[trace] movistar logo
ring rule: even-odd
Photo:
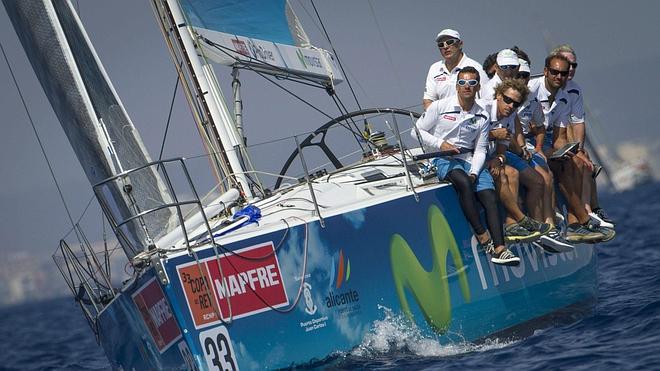
[[[433,268],[429,273],[422,266],[408,244],[402,236],[398,234],[393,235],[390,242],[390,250],[391,264],[396,291],[404,314],[412,319],[413,317],[406,295],[405,289],[410,291],[421,310],[427,323],[438,333],[444,333],[449,327],[451,320],[451,300],[449,290],[447,271],[447,254],[451,253],[458,276],[463,298],[466,302],[470,302],[471,298],[470,290],[461,255],[450,227],[446,219],[437,206],[431,205],[428,211],[428,228],[431,246]]]

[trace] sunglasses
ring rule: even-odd
[[[513,104],[514,109],[515,108],[518,108],[521,104],[521,102],[515,100],[503,94],[502,93],[503,101],[507,104]]]
[[[467,80],[463,79],[459,79],[457,82],[457,83],[459,86],[463,86],[467,85],[471,87],[473,87],[479,84],[479,83],[480,82],[475,79]]]
[[[574,63],[569,63],[571,68],[576,69],[578,65],[578,63],[576,62],[572,62]]]
[[[554,76],[559,74],[560,75],[563,77],[567,77],[569,74],[569,70],[560,71],[555,69],[551,68],[548,67],[548,71],[550,74]]]
[[[517,74],[517,78],[520,79],[525,79],[530,77],[530,73],[528,72],[520,72]]]
[[[513,70],[519,67],[519,65],[503,65],[498,67],[501,69],[504,70]]]
[[[449,39],[449,40],[442,42],[438,42],[437,44],[439,48],[443,48],[451,46],[455,44],[460,40],[457,39]]]

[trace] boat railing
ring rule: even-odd
[[[155,241],[165,235],[172,235],[174,230],[178,229],[185,248],[190,249],[189,231],[185,222],[187,215],[194,213],[200,215],[208,233],[213,240],[209,221],[195,186],[183,158],[175,158],[152,162],[113,176],[93,186],[94,191],[102,210],[119,241],[130,260],[140,253],[150,253],[156,251]],[[141,172],[154,172],[159,174],[164,182],[164,189],[160,189],[162,200],[145,200],[132,196],[140,185],[132,182],[140,177],[131,177]],[[121,191],[120,197],[127,199],[132,206],[130,210],[121,209],[116,206],[114,201],[117,196],[117,189]]]
[[[117,292],[113,284],[113,265],[116,261],[114,253],[118,248],[108,248],[108,241],[105,241],[102,251],[95,250],[79,224],[75,224],[73,231],[77,239],[76,244],[70,245],[66,240],[66,236],[60,240],[58,248],[53,257],[54,261],[76,301],[80,306],[90,327],[98,339],[98,334],[97,318],[99,314],[115,297]]]

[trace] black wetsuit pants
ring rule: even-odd
[[[482,234],[486,231],[481,223],[476,198],[478,197],[479,201],[484,208],[486,213],[486,220],[490,234],[495,246],[499,246],[504,245],[503,230],[502,223],[500,219],[496,193],[491,189],[484,190],[477,192],[475,197],[474,185],[468,175],[462,169],[454,169],[447,173],[446,177],[455,187],[464,214],[476,234]]]

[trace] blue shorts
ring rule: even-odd
[[[549,136],[546,132],[546,136],[544,137],[544,141],[542,146],[542,150],[546,153],[553,149],[552,137],[551,135]],[[536,142],[534,138],[530,138],[529,141],[533,146],[536,146]]]
[[[542,167],[547,168],[547,164],[543,157],[537,153],[533,153],[529,161],[525,161],[524,159],[517,155],[511,152],[507,151],[505,155],[506,155],[507,164],[513,167],[520,172],[524,170],[529,167],[534,168],[532,167],[538,166]]]
[[[437,175],[440,180],[447,180],[445,179],[449,171],[456,169],[462,169],[468,175],[472,164],[460,159],[446,158],[437,158],[433,160],[433,164],[437,169]],[[489,189],[495,190],[494,182],[492,177],[488,171],[482,168],[475,182],[476,192]]]
[[[519,156],[509,151],[505,152],[507,166],[508,165],[511,166],[520,172],[521,172],[532,165]]]
[[[547,169],[548,165],[546,161],[542,156],[535,152],[535,154],[534,152],[530,161],[530,166],[535,167],[535,166],[539,166]]]

